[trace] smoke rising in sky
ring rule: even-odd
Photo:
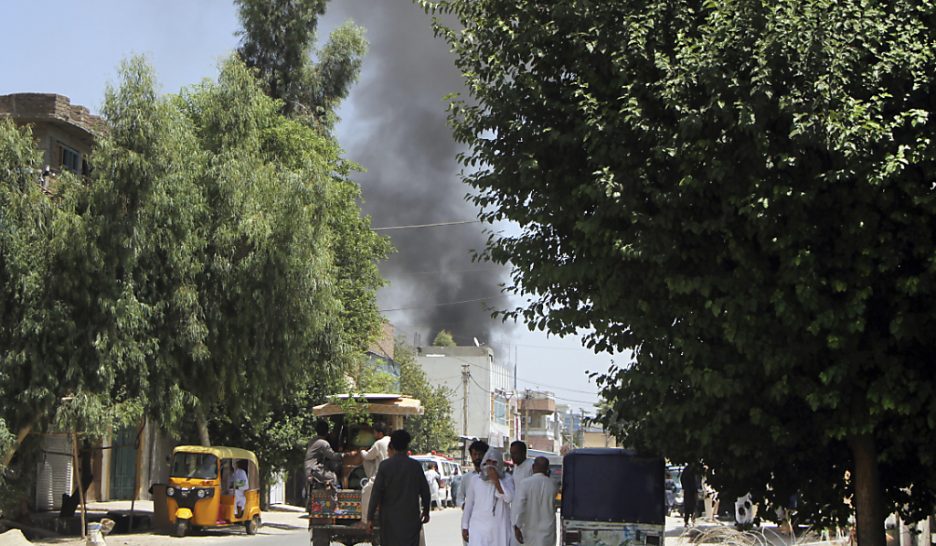
[[[464,198],[470,188],[460,181],[455,156],[460,149],[453,139],[446,118],[444,95],[464,88],[446,43],[432,34],[431,18],[409,0],[343,0],[330,2],[322,31],[350,18],[366,28],[370,49],[361,76],[339,113],[345,121],[339,126],[339,140],[346,150],[346,156],[364,166],[368,171],[355,177],[363,188],[365,213],[372,215],[374,227],[410,225],[476,219],[477,209]],[[439,329],[449,329],[459,345],[471,344],[473,337],[491,346],[514,326],[491,318],[486,306],[504,306],[509,300],[500,293],[499,284],[506,279],[506,270],[493,264],[472,261],[472,251],[484,248],[484,225],[475,223],[466,225],[387,231],[397,251],[380,269],[391,285],[380,292],[380,308],[411,343],[417,334],[421,345],[429,345]],[[448,305],[438,304],[481,299],[485,301]]]

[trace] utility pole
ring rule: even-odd
[[[463,454],[463,461],[467,464],[468,456],[468,443],[467,439],[468,435],[468,389],[470,376],[470,365],[466,362],[462,367],[463,399],[463,425],[462,429],[463,437],[466,438],[463,442],[464,447]]]
[[[470,364],[462,364],[462,371],[463,395],[463,435],[468,437],[468,394],[469,380],[471,376],[470,371]]]

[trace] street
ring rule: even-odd
[[[309,536],[306,530],[307,520],[305,514],[295,507],[282,507],[264,513],[264,524],[257,535],[252,537],[245,534],[242,528],[238,527],[205,531],[179,539],[156,533],[125,535],[113,535],[106,538],[107,545],[115,546],[152,546],[166,544],[177,544],[189,546],[196,546],[202,544],[241,544],[247,546],[263,545],[272,546],[308,546]],[[426,528],[426,546],[457,546],[461,545],[460,534],[461,509],[448,508],[443,510],[432,512],[430,521]],[[679,544],[688,543],[680,538],[684,531],[679,518],[666,517],[666,543],[672,546]],[[73,537],[34,541],[33,544],[52,544],[70,546],[84,545],[84,541]]]
[[[264,523],[257,535],[252,537],[245,534],[242,527],[206,530],[180,539],[172,538],[164,534],[151,533],[127,535],[112,535],[106,538],[106,544],[124,546],[150,546],[179,542],[189,545],[208,544],[230,544],[235,542],[239,544],[252,545],[305,546],[309,544],[309,535],[306,529],[307,519],[304,513],[291,507],[285,507],[265,512],[263,516]],[[430,522],[426,527],[426,545],[460,545],[460,525],[461,511],[452,507],[443,510],[432,512]],[[85,544],[82,540],[71,537],[51,539],[32,542],[36,544],[52,544],[74,546]]]

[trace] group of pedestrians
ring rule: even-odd
[[[557,488],[549,476],[549,461],[541,456],[532,461],[526,458],[526,445],[519,441],[512,444],[510,450],[514,468],[512,475],[506,472],[501,450],[489,447],[484,441],[474,441],[469,449],[475,470],[464,477],[459,488],[457,502],[463,509],[461,529],[463,542],[472,546],[556,545],[554,497]],[[408,456],[411,435],[405,430],[397,430],[388,435],[383,425],[374,426],[377,440],[371,448],[360,453],[365,463],[365,472],[371,479],[362,492],[362,520],[372,534],[375,523],[379,524],[380,542],[387,546],[424,546],[423,525],[429,522],[433,494],[421,464]],[[337,458],[341,455],[331,453],[323,458]],[[323,480],[330,482],[330,475]]]
[[[510,451],[514,466],[513,475],[506,473],[501,450],[490,447],[482,441],[476,441],[468,448],[476,470],[461,483],[464,494],[462,522],[462,540],[472,546],[511,546],[519,544],[538,546],[556,544],[554,499],[556,492],[556,485],[549,477],[549,460],[538,456],[533,462],[526,457],[527,448],[523,442],[516,441],[511,444]]]

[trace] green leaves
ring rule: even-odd
[[[326,0],[236,0],[243,29],[238,54],[246,65],[255,71],[267,95],[278,100],[282,113],[328,132],[336,120],[335,111],[357,78],[367,47],[363,29],[348,21],[334,30],[322,51],[315,50],[318,17],[324,13]]]
[[[158,97],[154,73],[141,58],[122,64],[120,84],[107,92],[103,112],[110,130],[98,138],[92,155],[93,175],[80,180],[65,173],[57,178],[51,197],[39,189],[39,159],[30,136],[4,119],[0,122],[0,342],[0,440],[24,428],[66,427],[93,436],[148,415],[166,429],[183,435],[194,413],[207,415],[222,440],[261,442],[273,468],[286,463],[312,430],[311,421],[294,417],[335,389],[345,365],[360,354],[381,326],[374,293],[383,282],[375,265],[390,249],[359,211],[360,190],[348,177],[353,165],[341,158],[339,146],[317,127],[282,115],[280,102],[268,96],[252,72],[237,59],[224,63],[216,82],[205,81],[176,95]],[[12,453],[4,442],[4,461]]]
[[[934,440],[930,417],[936,409],[932,389],[898,387],[899,376],[925,386],[933,325],[933,183],[934,153],[930,115],[936,60],[931,7],[908,1],[885,5],[865,2],[575,2],[452,0],[434,3],[437,33],[449,42],[470,94],[451,103],[454,135],[469,148],[462,156],[482,217],[515,222],[520,231],[491,237],[486,256],[513,267],[511,290],[529,298],[525,308],[502,313],[553,333],[588,332],[586,343],[597,350],[634,351],[634,365],[605,374],[606,423],[622,431],[626,443],[678,459],[705,459],[722,494],[748,492],[781,500],[794,482],[815,520],[840,518],[852,484],[843,481],[847,437],[874,431],[889,508],[911,510],[925,508],[928,494],[900,495],[900,489],[931,490],[936,468],[919,454]],[[445,14],[453,14],[462,33],[447,27]]]

